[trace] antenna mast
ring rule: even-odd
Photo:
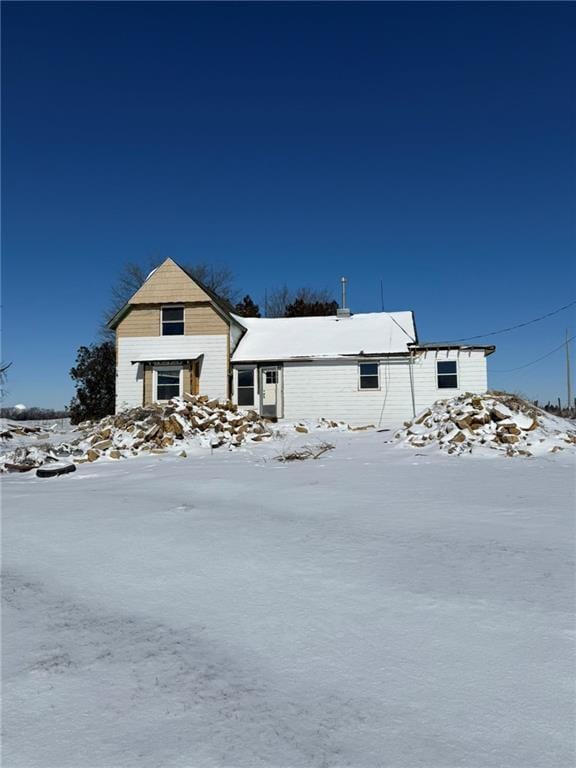
[[[573,405],[572,400],[571,368],[570,361],[570,343],[569,332],[566,328],[566,364],[567,386],[567,407],[570,411]]]

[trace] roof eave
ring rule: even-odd
[[[409,344],[409,346],[413,351],[442,350],[483,350],[486,356],[494,353],[496,348],[495,345],[475,345],[453,344],[437,342],[439,343],[430,343]]]
[[[279,356],[267,358],[240,358],[231,360],[232,364],[264,364],[288,362],[309,362],[339,360],[347,360],[371,358],[396,357],[409,357],[409,351],[400,352],[371,352],[367,353],[363,352],[333,354],[321,355],[305,355],[286,357],[288,356]]]
[[[128,313],[131,307],[131,303],[126,303],[123,307],[114,314],[106,324],[106,327],[110,330],[116,330],[117,326],[121,321]]]

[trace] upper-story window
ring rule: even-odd
[[[457,361],[437,361],[437,384],[438,388],[443,388],[458,389],[458,384]]]
[[[162,307],[161,314],[161,335],[184,335],[184,307]]]

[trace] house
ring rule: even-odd
[[[116,410],[167,400],[186,393],[207,395],[212,398],[228,398],[241,407],[257,409],[265,418],[297,420],[323,417],[358,424],[395,426],[437,400],[466,392],[484,392],[487,388],[487,356],[495,350],[493,346],[419,343],[413,312],[352,314],[346,309],[331,317],[271,318],[242,318],[232,313],[225,303],[169,258],[153,271],[124,307],[111,320],[108,327],[116,331],[117,360]]]

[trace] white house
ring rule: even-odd
[[[481,393],[487,391],[487,357],[495,347],[419,343],[412,312],[354,314],[344,311],[330,317],[273,318],[243,318],[231,313],[223,302],[169,258],[148,276],[144,284],[108,324],[116,331],[117,347],[116,410],[166,400],[186,392],[230,399],[242,407],[255,409],[268,418],[293,420],[324,417],[360,425],[395,426],[436,400],[467,392]]]

